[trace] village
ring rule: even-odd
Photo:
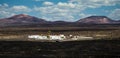
[[[66,36],[62,34],[58,35],[45,35],[47,36],[43,35],[28,35],[28,38],[34,40],[32,39],[37,40],[58,40],[62,41],[67,40],[93,40],[95,38],[91,37],[81,36],[79,36],[75,35],[77,36],[73,35],[75,36],[72,35]]]

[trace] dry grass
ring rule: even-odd
[[[55,35],[59,34],[63,34],[67,36],[71,34],[72,35],[76,35],[85,36],[94,37],[95,39],[99,38],[103,39],[107,38],[111,39],[116,38],[120,38],[120,29],[118,28],[104,28],[106,29],[102,28],[98,28],[94,29],[95,28],[89,29],[91,28],[87,29],[85,28],[71,27],[65,28],[55,27],[57,28],[53,27],[55,28],[6,28],[0,29],[0,38],[2,38],[6,37],[7,39],[7,37],[14,38],[26,38],[27,35],[31,35],[35,34],[39,35],[43,34],[41,35],[48,35],[48,32],[51,31],[51,33],[49,34]]]

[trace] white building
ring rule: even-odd
[[[93,40],[93,37],[89,37],[81,36],[74,36],[74,37],[70,39],[75,40]]]
[[[63,40],[67,38],[63,35],[50,35],[50,39],[53,40]]]
[[[35,35],[29,35],[28,38],[31,38],[37,40],[41,40],[39,39],[43,40],[41,39],[46,40],[48,39],[47,36]]]
[[[32,39],[39,40],[63,40],[67,38],[63,35],[50,35],[46,36],[38,35],[30,35],[27,37]]]

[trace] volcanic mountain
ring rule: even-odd
[[[12,24],[15,23],[22,23],[20,24],[27,23],[42,23],[47,22],[43,19],[40,19],[35,17],[24,14],[18,14],[20,15],[16,15],[8,18],[0,19],[0,23],[5,23],[3,24],[12,23]]]
[[[105,16],[89,16],[91,17],[87,17],[79,20],[77,22],[83,23],[94,24],[106,24],[113,23],[115,21],[113,20],[112,20],[109,18]]]

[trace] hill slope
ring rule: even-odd
[[[99,24],[105,24],[109,23],[107,24],[112,23],[115,21],[105,16],[89,16],[91,17],[87,17],[79,20],[77,22],[83,23],[87,23],[92,24],[90,23],[94,24],[92,23]]]

